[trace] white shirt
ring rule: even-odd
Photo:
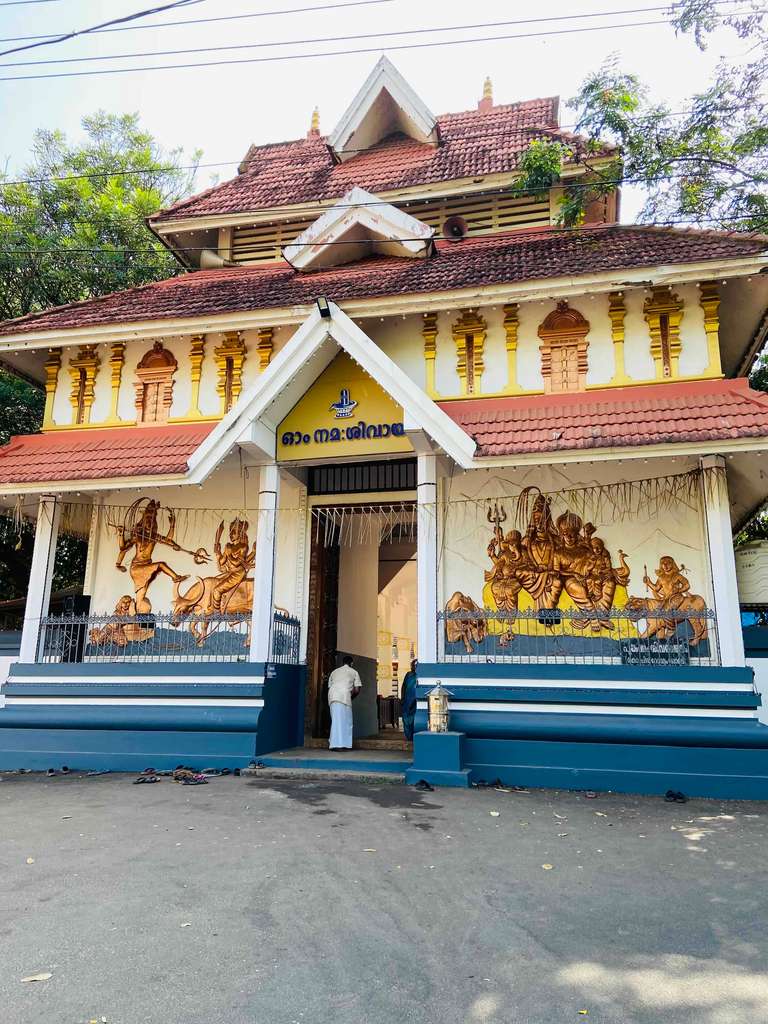
[[[362,682],[359,673],[352,666],[344,665],[332,671],[329,677],[328,697],[329,703],[337,702],[351,706],[351,693],[353,689],[362,687]]]

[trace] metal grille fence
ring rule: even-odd
[[[716,618],[713,611],[649,610],[640,617],[615,608],[608,612],[550,609],[521,611],[517,613],[486,610],[438,613],[438,648],[440,661],[452,662],[604,664],[650,666],[675,665],[720,665]]]
[[[45,616],[41,621],[37,661],[52,663],[112,662],[242,662],[249,661],[250,617],[222,614],[212,616],[179,618],[171,614],[151,614],[120,616],[114,614]],[[281,663],[298,663],[300,626],[298,619],[277,612],[274,617],[273,642],[273,659]]]

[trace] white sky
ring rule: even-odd
[[[228,161],[232,164],[200,172],[199,188],[207,187],[211,173],[222,179],[232,176],[248,145],[299,137],[308,130],[312,107],[320,106],[322,132],[329,132],[374,64],[381,49],[369,53],[261,63],[22,82],[0,81],[0,166],[15,174],[23,168],[36,127],[56,128],[76,138],[82,116],[99,108],[114,112],[139,111],[143,123],[165,147],[202,148],[204,162]],[[719,33],[703,55],[688,37],[678,38],[666,21],[655,25],[400,51],[388,50],[389,56],[435,114],[474,108],[481,94],[484,76],[491,75],[497,104],[559,93],[564,101],[573,95],[586,74],[612,52],[620,52],[623,68],[636,72],[647,82],[654,97],[668,102],[674,110],[684,109],[686,96],[705,84],[720,53],[735,53],[740,45],[728,32]],[[621,10],[658,6],[659,0],[546,0],[534,4],[503,0],[476,0],[471,4],[449,0],[390,0],[375,5],[207,24],[107,33],[3,57],[0,64],[146,51],[247,44]],[[36,5],[0,6],[0,38],[72,30],[153,6],[163,0],[54,0]],[[148,19],[153,22],[319,6],[324,0],[203,0],[195,5]],[[127,66],[374,47],[382,40],[341,43],[321,43],[278,48],[117,60],[109,64]],[[419,36],[418,40],[482,36],[665,19],[662,11],[609,17],[602,13],[591,21],[501,27]],[[0,77],[92,68],[100,64],[48,64],[36,67],[0,68]],[[623,220],[634,219],[637,199],[625,194]],[[561,121],[571,124],[574,112],[563,108]],[[21,43],[2,42],[1,50]],[[413,36],[390,42],[416,41]]]

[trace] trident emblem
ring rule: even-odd
[[[506,511],[503,507],[499,507],[498,502],[494,502],[493,508],[489,505],[487,512],[487,516],[488,522],[493,524],[498,532],[500,528],[500,524],[506,521],[507,517]]]

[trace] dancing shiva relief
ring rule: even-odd
[[[568,508],[554,520],[550,499],[533,486],[522,491],[517,504],[517,520],[525,529],[503,532],[508,512],[496,502],[488,508],[487,519],[494,529],[486,550],[492,567],[484,573],[482,607],[467,595],[456,591],[445,605],[446,642],[462,644],[467,654],[495,633],[499,650],[511,647],[516,636],[539,637],[577,637],[620,641],[634,638],[668,640],[683,626],[688,644],[694,648],[707,638],[706,602],[702,596],[690,593],[690,583],[672,556],[662,555],[653,581],[644,567],[643,583],[649,592],[647,597],[629,596],[630,568],[625,553],[618,548],[618,565],[594,526]]]
[[[232,627],[246,621],[249,629],[253,603],[254,579],[248,576],[255,563],[256,543],[249,544],[249,522],[237,517],[229,524],[229,541],[221,546],[226,522],[220,521],[214,539],[213,550],[218,570],[216,575],[198,576],[183,593],[182,585],[190,576],[180,573],[154,553],[158,545],[192,556],[196,565],[207,565],[212,557],[204,546],[190,551],[175,540],[177,515],[173,509],[167,509],[167,528],[163,531],[160,525],[160,502],[140,497],[127,511],[121,523],[108,523],[118,536],[117,570],[129,574],[135,593],[121,596],[114,610],[115,619],[90,631],[89,641],[96,646],[113,645],[124,648],[128,642],[150,640],[155,634],[150,589],[159,576],[166,575],[173,583],[171,626],[176,627],[188,620],[190,632],[199,647],[223,625]],[[123,564],[130,552],[134,552],[128,567]],[[250,643],[248,632],[244,643]]]

